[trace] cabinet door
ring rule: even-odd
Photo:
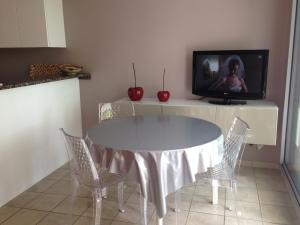
[[[44,0],[17,0],[17,12],[21,43],[22,47],[47,47],[48,45],[47,36],[46,23],[44,5]]]
[[[224,135],[227,135],[228,131],[235,116],[239,117],[247,122],[251,130],[247,133],[246,143],[253,144],[276,145],[277,129],[277,118],[278,110],[274,107],[275,108],[265,107],[246,107],[248,106],[243,107],[239,106],[240,107],[230,106],[221,106],[217,108],[216,118],[216,122],[221,128]]]
[[[158,115],[162,114],[162,106],[158,105],[152,105],[138,104],[134,104],[135,110],[136,115]]]
[[[215,119],[216,107],[214,106],[207,106],[209,107],[204,106],[200,107],[186,106],[164,106],[163,109],[163,113],[166,115],[178,115],[190,117],[197,118],[209,121],[215,123]]]
[[[11,47],[20,47],[20,38],[18,30],[17,17],[17,4],[16,0],[0,0],[0,47],[4,48]]]

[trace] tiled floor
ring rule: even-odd
[[[240,172],[238,193],[236,197],[237,201],[234,200],[233,196],[224,189],[220,189],[219,196],[219,205],[213,205],[210,203],[211,195],[211,188],[207,185],[198,183],[194,185],[185,187],[180,190],[180,199],[179,207],[181,210],[177,214],[170,210],[165,219],[165,225],[171,225],[176,224],[177,219],[179,225],[269,225],[275,224],[286,225],[299,225],[300,221],[296,217],[295,209],[293,207],[283,179],[279,170],[246,167],[242,167]],[[65,225],[69,224],[80,225],[85,225],[92,224],[92,200],[88,191],[81,187],[75,189],[67,166],[64,166],[53,173],[14,199],[6,205],[0,208],[0,225]],[[116,189],[110,189],[109,194],[107,199],[103,200],[102,221],[101,225],[126,225],[139,224],[140,218],[139,206],[140,206],[139,196],[136,185],[131,184],[127,184],[125,191],[125,213],[119,213],[117,209],[116,198]],[[149,225],[155,225],[155,213],[153,207],[149,204]],[[173,196],[171,195],[168,200],[170,209],[173,206]],[[241,212],[241,216],[236,217],[236,209]],[[229,205],[233,206],[233,211],[226,210]]]

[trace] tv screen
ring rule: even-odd
[[[240,50],[236,51],[194,51],[193,56],[193,94],[203,96],[222,98],[245,99],[259,99],[264,98],[265,94],[268,57],[269,50]]]

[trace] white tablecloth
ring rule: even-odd
[[[105,158],[105,167],[111,172],[129,176],[133,180],[140,184],[143,195],[155,205],[159,217],[162,218],[167,212],[166,199],[167,195],[174,192],[184,186],[192,183],[196,181],[195,175],[199,173],[204,172],[209,168],[217,164],[221,161],[223,150],[223,136],[219,127],[212,123],[199,119],[180,116],[137,116],[135,117],[126,117],[103,121],[102,123],[88,130],[88,135],[95,145],[96,152],[93,153],[98,160]]]

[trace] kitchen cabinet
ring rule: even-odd
[[[0,48],[21,48],[44,47],[66,47],[64,23],[62,0],[0,0]]]

